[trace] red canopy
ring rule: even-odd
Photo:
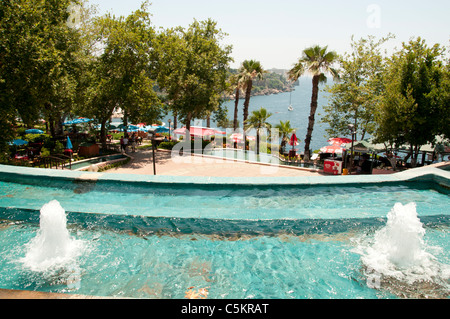
[[[348,138],[332,138],[327,141],[332,145],[341,145],[345,144],[353,142],[352,141],[352,140]]]
[[[223,134],[220,132],[210,128],[199,127],[191,126],[190,131],[190,135],[193,136],[201,137],[214,135],[217,134]],[[181,135],[185,135],[186,133],[186,127],[184,127],[173,131],[174,134]]]

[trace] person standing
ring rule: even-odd
[[[128,141],[128,137],[126,134],[124,138],[123,137],[123,142],[125,154],[127,152],[127,148],[129,140]]]
[[[124,142],[124,138],[122,135],[120,139],[120,143],[121,151],[123,152],[125,151]]]

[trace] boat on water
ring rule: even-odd
[[[294,111],[294,109],[292,105],[292,90],[290,93],[290,104],[288,108],[289,113],[290,112]]]

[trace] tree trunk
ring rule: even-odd
[[[309,121],[306,138],[305,139],[305,160],[309,160],[311,156],[310,151],[310,145],[315,122],[315,114],[317,109],[318,103],[319,80],[319,76],[315,75],[312,80],[313,84],[312,92],[311,105],[310,112]]]
[[[124,129],[123,127],[124,131],[124,136],[127,136],[128,134],[128,116],[126,110],[124,110],[123,113],[123,121]]]
[[[418,145],[412,146],[411,144],[411,167],[413,168],[417,167],[417,162],[419,151],[419,147]]]
[[[244,146],[244,150],[246,150],[246,131],[245,129],[246,121],[248,117],[248,112],[251,94],[252,87],[253,85],[252,80],[249,80],[247,86],[246,94],[244,103],[243,122],[243,134]]]
[[[47,120],[49,124],[49,128],[51,137],[55,138],[56,137],[56,133],[54,120],[53,116],[49,116]]]
[[[234,118],[233,127],[235,132],[237,131],[238,113],[238,107],[240,95],[240,89],[241,88],[237,87],[236,92],[235,101]]]
[[[190,141],[190,132],[191,124],[192,114],[190,111],[187,115],[186,120],[186,124],[185,122],[186,128],[185,137],[185,141]]]
[[[246,121],[248,117],[248,113],[250,100],[252,88],[253,84],[251,79],[248,83],[246,93],[244,104],[244,110],[243,115],[244,122],[243,124],[245,128],[245,121]]]
[[[256,135],[256,149],[257,147],[256,152],[257,150],[256,154],[259,155],[260,151],[260,141],[259,128],[257,128],[256,133],[257,137]]]
[[[102,145],[102,149],[105,150],[107,146],[106,126],[108,119],[108,118],[104,118],[101,123],[100,140]]]

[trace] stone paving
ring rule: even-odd
[[[172,157],[171,152],[167,151],[158,150],[156,154],[156,175],[179,176],[221,177],[285,177],[308,176],[319,176],[323,174],[318,171],[316,171],[293,167],[289,168],[281,166],[269,165],[249,163],[238,161],[198,156],[180,157]],[[134,158],[127,164],[121,167],[106,171],[109,173],[152,175],[153,175],[153,158],[151,150],[138,150],[134,153],[130,152],[127,154]]]

